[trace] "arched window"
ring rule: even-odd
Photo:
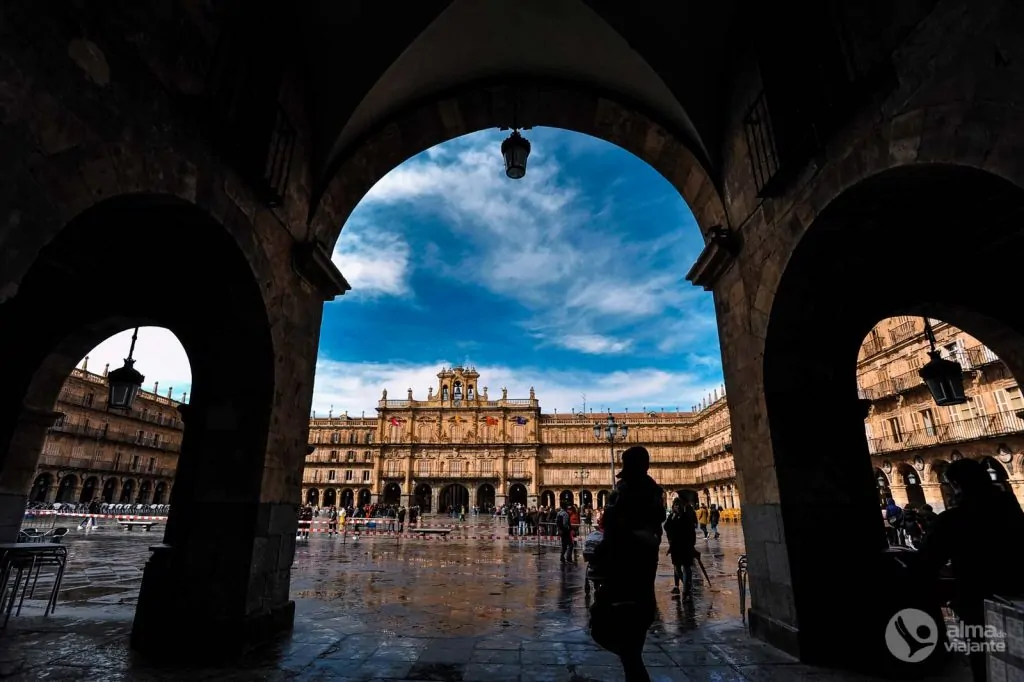
[[[470,401],[474,400],[474,388],[472,384],[471,384],[467,386],[467,400],[471,400]]]
[[[453,399],[456,401],[462,401],[462,385],[460,381],[455,381],[453,388]]]
[[[365,433],[365,443],[370,445],[373,441],[373,433],[374,432],[370,431]]]
[[[340,442],[340,436],[338,432],[333,432],[331,435],[331,442],[332,444],[336,444]]]
[[[447,401],[449,396],[449,392],[448,387],[447,385],[443,385],[442,388],[442,399],[443,401]]]

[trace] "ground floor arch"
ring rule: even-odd
[[[1024,238],[1010,216],[1024,210],[1024,190],[981,170],[935,164],[888,169],[857,182],[845,181],[845,189],[808,214],[814,219],[795,245],[779,246],[791,254],[780,270],[762,272],[754,292],[773,291],[765,328],[746,335],[744,343],[722,346],[731,410],[762,410],[754,404],[762,399],[764,420],[746,431],[736,430],[735,458],[740,480],[757,475],[757,483],[744,491],[744,518],[757,514],[758,524],[744,524],[750,566],[766,565],[772,552],[783,550],[789,564],[784,576],[765,571],[751,570],[751,631],[787,649],[814,652],[817,661],[849,666],[865,659],[891,659],[882,642],[851,623],[837,623],[834,614],[843,610],[871,612],[881,619],[889,606],[876,581],[863,581],[863,575],[875,575],[880,554],[886,547],[876,465],[864,426],[872,405],[858,384],[858,361],[866,338],[881,320],[901,316],[922,335],[925,318],[946,321],[973,336],[999,356],[1018,380],[1024,376],[1024,312],[962,288],[938,286],[938,272],[893,283],[890,259],[878,257],[881,243],[888,253],[912,253],[915,260],[932,268],[953,267],[961,281],[983,281],[995,290],[1016,290],[1011,264],[1024,256]],[[800,508],[828,508],[831,526],[844,534],[843,548],[818,542],[817,517],[782,512]],[[965,224],[985,227],[972,236],[971,259],[958,259],[936,234],[960,231]],[[920,501],[921,471],[892,467],[885,485]],[[834,579],[846,586],[839,596],[809,576],[823,563],[838,567]],[[760,347],[764,352],[756,373],[743,380],[735,368]],[[816,337],[829,340],[810,348],[800,340],[813,328]],[[722,329],[723,334],[746,333],[731,327]],[[896,451],[907,451],[909,444],[900,440]]]
[[[494,509],[496,497],[496,492],[494,486],[488,483],[484,483],[478,487],[477,494],[476,505],[481,513],[487,513]]]
[[[508,500],[510,504],[515,504],[526,505],[528,493],[525,485],[520,483],[515,483],[510,486]]]
[[[79,503],[91,503],[96,498],[98,490],[99,482],[97,476],[89,476],[84,480],[81,493],[79,499]]]
[[[579,496],[580,508],[593,508],[594,504],[593,495],[590,490],[581,490]]]
[[[340,499],[340,506],[346,508],[351,508],[355,506],[355,498],[354,491],[350,488],[346,488],[341,490]]]
[[[911,464],[904,463],[899,466],[899,472],[900,480],[904,487],[908,504],[915,508],[923,506],[926,502],[924,491],[922,487],[922,482],[921,473]]]
[[[65,474],[59,481],[56,494],[55,501],[63,503],[73,502],[74,492],[77,486],[79,478],[73,474]]]
[[[102,501],[109,504],[114,502],[114,497],[116,493],[118,483],[116,479],[112,478],[108,478],[104,483],[102,494]]]
[[[333,488],[329,488],[324,490],[322,502],[322,506],[327,507],[333,507],[337,505],[337,490]]]
[[[602,490],[597,492],[597,508],[602,509],[607,506],[611,491],[607,490]]]
[[[364,507],[371,504],[372,498],[371,492],[368,488],[364,488],[359,490],[358,497],[358,507]]]
[[[555,493],[550,490],[544,490],[541,495],[541,506],[549,508],[555,507],[556,502]]]
[[[136,490],[136,481],[133,479],[126,479],[122,483],[119,502],[123,504],[128,504],[134,502],[134,498]]]
[[[311,488],[307,491],[305,503],[308,505],[318,506],[320,498],[320,491],[316,488]]]
[[[566,508],[573,505],[575,502],[575,497],[574,493],[570,490],[563,490],[559,495],[559,507]]]
[[[981,459],[981,464],[986,470],[991,480],[995,483],[1008,486],[1009,480],[1009,475],[1003,464],[993,457],[985,457]]]
[[[33,484],[29,494],[29,502],[40,503],[46,502],[53,484],[53,475],[45,471],[37,476]]]
[[[430,513],[432,510],[432,488],[429,484],[421,483],[415,486],[413,497],[413,503],[422,513]]]
[[[384,489],[383,496],[383,502],[387,505],[396,505],[401,503],[401,486],[397,483],[392,482],[387,484]]]
[[[162,481],[156,483],[156,485],[154,489],[153,504],[163,504],[167,503],[167,484]]]
[[[137,498],[137,502],[140,504],[150,504],[152,489],[152,482],[148,480],[145,480],[140,483],[139,492]]]
[[[459,512],[464,508],[468,509],[470,502],[470,495],[468,489],[460,484],[454,483],[445,486],[440,492],[438,507],[438,513],[444,514],[453,512]]]

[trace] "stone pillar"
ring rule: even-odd
[[[898,506],[902,508],[909,502],[905,484],[891,484],[889,489],[891,497]]]
[[[16,542],[18,532],[22,525],[27,498],[35,477],[36,468],[48,428],[53,425],[63,414],[47,409],[27,406],[23,407],[0,473],[0,542]]]
[[[937,513],[944,510],[944,501],[942,495],[940,483],[921,483],[921,487],[924,494],[926,503],[931,506]]]

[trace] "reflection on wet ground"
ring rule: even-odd
[[[359,539],[318,536],[299,542],[293,573],[293,596],[297,604],[295,632],[228,668],[187,671],[190,679],[411,680],[521,680],[612,681],[622,679],[617,659],[593,644],[586,629],[588,598],[584,588],[585,566],[560,566],[557,546],[528,539],[479,539],[423,540],[378,536]],[[68,540],[70,563],[57,614],[43,619],[38,599],[13,621],[0,642],[0,678],[23,680],[179,680],[187,673],[153,670],[128,654],[128,637],[143,566],[160,534],[128,533],[103,526],[87,535],[73,531]],[[712,584],[698,587],[692,604],[671,599],[672,571],[664,556],[658,576],[659,621],[652,627],[645,656],[654,680],[831,680],[864,679],[813,669],[748,638],[740,621],[735,569],[744,545],[738,525],[724,526],[720,540],[698,541]],[[471,520],[474,530],[490,532],[490,519]]]

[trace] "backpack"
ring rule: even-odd
[[[556,517],[556,527],[559,531],[563,531],[568,530],[569,524],[569,518],[568,513],[564,510],[560,510]]]

